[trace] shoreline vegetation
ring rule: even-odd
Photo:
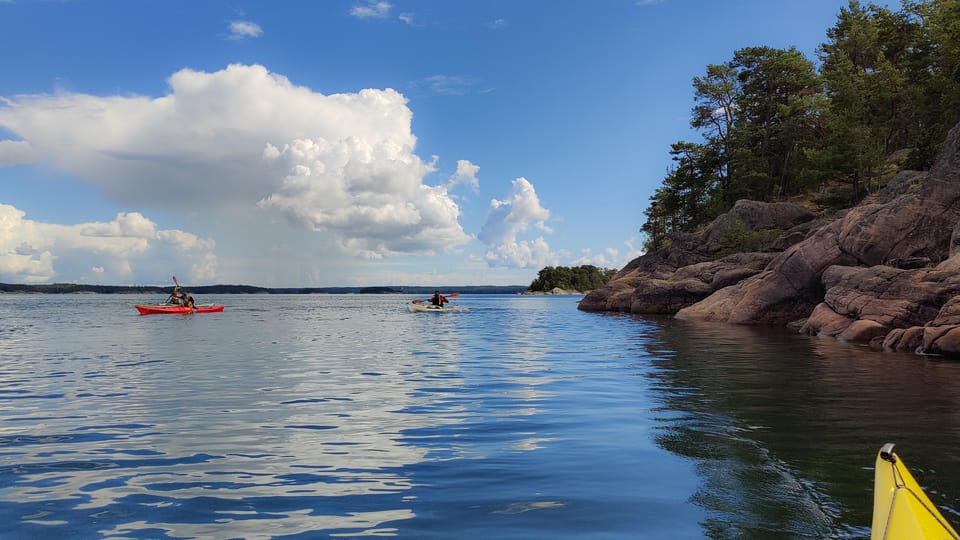
[[[436,287],[418,286],[380,286],[358,287],[290,287],[272,288],[247,285],[221,285],[185,286],[193,294],[373,294],[413,294],[417,295],[432,294]],[[134,285],[130,286],[116,285],[102,285],[63,283],[30,285],[26,284],[12,284],[0,283],[0,294],[168,294],[173,286]],[[455,290],[462,294],[518,294],[526,291],[528,287],[520,285],[498,286],[475,286],[444,287],[444,289]]]
[[[582,265],[577,267],[555,266],[548,266],[540,270],[537,278],[533,280],[524,294],[533,295],[573,295],[584,294],[589,291],[605,286],[616,273],[617,269],[601,268],[592,265]]]
[[[912,0],[897,10],[851,0],[828,31],[814,63],[794,48],[747,47],[736,51],[727,63],[711,65],[693,81],[694,99],[690,127],[700,132],[700,142],[676,141],[669,150],[674,162],[644,213],[645,253],[622,268],[604,287],[590,291],[578,305],[581,310],[673,315],[677,318],[746,325],[781,325],[807,335],[824,336],[877,349],[960,357],[960,77],[960,34],[955,30],[960,8],[959,0]]]

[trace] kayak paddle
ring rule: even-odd
[[[451,298],[455,298],[459,296],[461,294],[458,292],[454,292],[447,295],[441,295],[448,299]],[[425,299],[427,300],[420,299],[416,299],[410,302],[413,304],[422,304],[422,303],[431,301],[431,299]]]

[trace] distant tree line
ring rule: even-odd
[[[693,231],[730,209],[739,198],[768,201],[814,192],[822,193],[820,204],[837,207],[850,206],[881,187],[882,166],[895,151],[904,150],[902,167],[919,170],[928,169],[948,130],[960,120],[960,0],[903,0],[899,11],[852,0],[841,12],[817,52],[819,67],[794,48],[747,47],[736,51],[726,64],[708,65],[704,74],[693,79],[694,101],[691,124],[702,135],[702,142],[676,142],[670,148],[673,164],[649,203],[641,230],[647,234],[646,249],[660,248],[669,233]]]
[[[431,294],[435,287],[415,286],[331,287],[309,288],[302,287],[282,288],[268,288],[246,285],[219,284],[183,288],[194,294]],[[61,283],[49,284],[14,284],[0,283],[0,293],[89,294],[159,294],[168,295],[174,286],[121,286]],[[459,292],[463,294],[515,294],[527,290],[523,285],[502,286],[490,285],[471,285],[448,288],[450,292]]]
[[[609,281],[617,271],[613,269],[602,269],[592,265],[584,265],[579,267],[548,266],[539,271],[538,277],[531,282],[528,291],[533,292],[546,292],[558,288],[566,290],[587,291],[602,287]]]

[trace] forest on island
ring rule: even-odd
[[[533,280],[528,288],[529,292],[549,292],[556,288],[562,289],[566,291],[577,291],[584,292],[599,288],[605,285],[616,273],[616,269],[604,269],[591,265],[584,265],[576,267],[548,266],[540,270],[537,277]]]
[[[897,10],[852,1],[838,13],[836,24],[827,30],[815,62],[793,48],[748,47],[737,50],[726,64],[708,65],[704,73],[693,80],[694,98],[691,125],[703,139],[698,142],[679,141],[671,145],[672,166],[650,200],[641,229],[645,234],[647,251],[664,246],[670,233],[694,231],[730,209],[738,199],[777,201],[805,195],[824,208],[849,208],[882,187],[883,181],[891,176],[890,169],[928,170],[948,130],[960,121],[960,0],[904,0]]]

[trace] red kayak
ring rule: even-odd
[[[184,306],[167,304],[151,304],[147,305],[134,305],[141,315],[154,314],[183,314],[198,313],[221,312],[225,309],[223,305],[197,305],[192,308]]]

